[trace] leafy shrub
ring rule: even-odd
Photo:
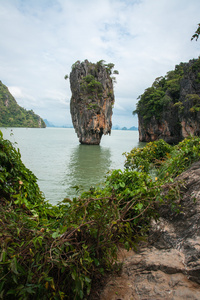
[[[102,91],[102,86],[101,82],[97,81],[93,75],[90,74],[82,78],[81,86],[89,92],[93,92],[97,91],[98,92]]]
[[[174,97],[174,102],[178,100],[176,99],[179,99],[180,95],[180,78],[176,78],[171,80],[170,80],[166,82],[167,90],[170,94],[173,99]]]
[[[139,96],[139,100],[137,104],[137,109],[133,112],[139,114],[145,119],[148,120],[155,116],[156,119],[159,119],[161,115],[163,105],[161,99],[165,96],[165,92],[159,87],[159,88],[151,87],[147,89],[146,89],[143,95]]]
[[[3,140],[3,136],[0,130],[0,166],[1,170],[0,177],[0,191],[1,195],[10,196],[14,199],[16,204],[23,204],[27,205],[32,204],[36,204],[44,200],[42,195],[37,184],[37,179],[35,175],[28,169],[24,165],[21,160],[21,156],[19,150],[17,150],[13,147],[11,142],[7,140]]]
[[[183,77],[184,73],[184,63],[180,63],[180,65],[177,65],[173,71],[169,71],[165,77],[160,77],[155,80],[151,87],[147,88],[142,95],[138,97],[139,100],[136,106],[136,110],[132,113],[143,117],[144,123],[146,127],[151,118],[154,117],[158,120],[161,118],[163,110],[172,103],[176,103],[179,99],[180,95],[180,81]]]
[[[185,139],[177,145],[172,148],[173,150],[168,156],[168,160],[164,161],[160,168],[159,172],[159,176],[161,179],[168,178],[175,178],[188,168],[189,168],[191,164],[200,159],[200,138],[198,137],[191,137]]]
[[[166,156],[171,152],[172,148],[172,146],[171,146],[161,139],[160,140],[148,143],[145,147],[141,148],[134,148],[128,153],[124,153],[125,157],[126,157],[125,166],[127,168],[133,170],[135,169],[139,171],[149,172],[150,168],[152,168],[152,165],[156,166],[160,166],[161,163],[163,159],[166,159]]]

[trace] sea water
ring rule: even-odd
[[[124,152],[129,152],[132,148],[142,146],[139,142],[139,135],[137,131],[119,130],[112,130],[111,135],[102,136],[101,145],[81,145],[73,128],[0,128],[3,133],[4,138],[9,140],[14,143],[16,147],[20,149],[21,157],[24,164],[28,168],[36,175],[40,189],[44,193],[45,197],[50,203],[55,204],[66,197],[71,198],[78,195],[75,186],[79,186],[81,190],[86,190],[95,185],[103,182],[108,172],[114,169],[123,169],[125,160]]]

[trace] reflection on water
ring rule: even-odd
[[[69,162],[66,169],[65,185],[69,187],[65,190],[68,197],[75,195],[75,190],[72,186],[79,186],[85,190],[86,190],[92,186],[103,181],[105,177],[105,174],[109,171],[111,162],[111,156],[110,149],[96,145],[88,146],[90,145],[78,145],[72,149],[72,151]]]

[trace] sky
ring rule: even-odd
[[[112,119],[113,125],[130,127],[138,125],[137,117],[132,114],[136,107],[137,99],[154,81],[158,77],[163,76],[181,62],[187,62],[191,59],[200,57],[200,41],[190,40],[200,22],[200,0],[194,0],[46,0],[0,0],[0,80],[7,86],[19,105],[27,109],[31,109],[43,118],[58,126],[71,125],[70,104],[71,93],[69,80],[64,79],[65,75],[70,73],[72,65],[78,60],[83,61],[87,59],[93,63],[103,59],[107,63],[115,63],[115,69],[119,71],[117,82],[114,86],[115,102]]]

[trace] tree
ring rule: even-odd
[[[196,42],[198,40],[200,33],[200,24],[199,22],[198,26],[197,30],[196,30],[194,35],[192,36],[191,40],[196,39]]]

